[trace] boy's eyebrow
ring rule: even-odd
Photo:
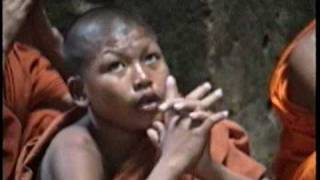
[[[124,58],[128,57],[124,54],[116,50],[115,50],[108,48],[104,50],[103,49],[102,55],[104,55],[110,53]]]
[[[150,49],[152,47],[152,43],[149,43],[147,46],[142,49],[142,54],[146,54]]]
[[[120,51],[118,51],[112,48],[106,48],[102,51],[102,55],[108,54],[109,53],[114,54],[123,58],[128,58],[128,56]],[[143,48],[142,53],[146,53],[152,46],[152,43],[149,44],[145,47]]]

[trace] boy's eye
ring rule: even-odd
[[[144,60],[145,64],[148,64],[146,65],[151,64],[152,64],[158,61],[159,59],[159,55],[158,55],[154,53],[152,54],[150,54],[146,56]]]
[[[120,62],[115,62],[111,63],[109,66],[108,64],[107,71],[108,72],[118,72],[122,71],[125,67],[125,64],[124,64]]]

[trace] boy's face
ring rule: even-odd
[[[134,28],[126,34],[115,33],[106,37],[107,41],[104,43],[102,48],[97,55],[95,60],[89,63],[84,73],[84,80],[85,90],[89,100],[92,111],[99,118],[118,127],[130,130],[139,130],[146,129],[151,123],[157,111],[157,107],[164,98],[165,92],[166,79],[169,73],[168,68],[160,48],[155,39],[151,36],[146,34],[142,28]]]

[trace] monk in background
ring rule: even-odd
[[[314,19],[289,45],[284,51],[279,60],[277,65],[272,74],[269,92],[272,104],[276,111],[283,126],[281,135],[280,148],[274,163],[275,167],[275,175],[277,180],[311,180],[315,179],[316,169],[315,133],[315,78],[316,50],[315,44],[316,40],[315,32],[316,23]]]
[[[27,153],[33,145],[37,142],[38,138],[55,118],[68,109],[71,105],[72,101],[65,83],[60,75],[51,64],[51,62],[39,52],[36,48],[42,49],[45,54],[51,57],[52,64],[62,64],[59,53],[59,44],[61,45],[61,39],[57,38],[57,30],[52,30],[44,11],[43,2],[39,0],[3,0],[3,7],[3,80],[4,84],[3,99],[3,179],[13,179],[16,171],[22,170],[16,167],[17,164],[23,164],[27,161],[23,155]],[[18,158],[21,154],[23,158]]]

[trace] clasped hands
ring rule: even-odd
[[[220,89],[213,91],[211,85],[207,82],[201,85],[184,97],[179,95],[175,80],[172,76],[169,76],[166,83],[166,92],[165,101],[159,106],[159,110],[163,113],[163,119],[154,121],[151,128],[147,129],[147,134],[153,144],[160,152],[160,160],[165,161],[171,169],[180,173],[195,173],[195,175],[201,175],[201,169],[211,163],[208,141],[211,129],[214,125],[216,123],[224,119],[228,116],[228,111],[212,112],[208,108],[216,101],[223,96],[222,90]]]

